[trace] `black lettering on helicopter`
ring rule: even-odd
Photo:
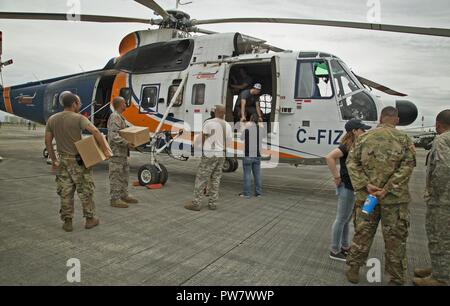
[[[329,145],[339,145],[339,141],[341,137],[343,134],[343,130],[336,130],[318,129],[317,132],[317,136],[307,136],[308,132],[304,129],[300,128],[297,133],[297,141],[302,144],[306,142],[307,140],[317,142],[317,144],[320,144],[325,142]]]
[[[307,133],[305,129],[300,128],[297,133],[297,141],[300,143],[304,143],[306,142],[306,138],[301,138],[303,139],[299,138],[302,136],[300,135],[301,133],[305,134]]]
[[[344,131],[342,130],[334,130],[335,135],[337,135],[335,139],[334,140],[333,144],[335,145],[339,145],[339,141],[341,136],[343,135]],[[331,140],[331,135],[330,138]]]

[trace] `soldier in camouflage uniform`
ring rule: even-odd
[[[224,120],[225,116],[225,107],[222,105],[216,105],[215,112],[215,118],[206,121],[203,127],[201,137],[198,137],[195,142],[201,142],[203,145],[203,153],[196,177],[194,191],[193,200],[184,206],[187,210],[201,211],[201,201],[204,195],[204,188],[209,185],[209,201],[208,208],[215,211],[218,198],[219,187],[222,174],[222,168],[225,160],[227,143],[231,142],[232,133],[231,126]]]
[[[74,143],[81,139],[81,134],[82,130],[86,130],[91,133],[99,144],[106,157],[110,157],[111,153],[103,140],[103,136],[96,127],[92,125],[90,121],[79,113],[81,105],[80,98],[70,92],[62,92],[60,95],[60,102],[64,107],[64,111],[53,115],[48,119],[45,136],[45,142],[52,164],[52,170],[57,172],[56,178],[57,188],[57,192],[61,199],[61,218],[64,222],[63,229],[68,232],[73,231],[72,221],[74,213],[74,194],[76,190],[82,203],[83,209],[83,214],[86,219],[85,229],[92,228],[99,224],[99,220],[94,217],[95,213],[95,205],[93,199],[95,185],[92,177],[92,173],[91,169],[87,169],[82,162]],[[54,150],[52,142],[55,137],[58,152],[60,157],[59,164]]]
[[[347,264],[350,268],[345,275],[351,283],[359,283],[359,268],[366,262],[380,219],[385,243],[385,249],[386,271],[391,275],[390,284],[395,285],[402,285],[405,281],[405,273],[407,268],[406,255],[406,243],[409,225],[409,210],[408,205],[410,198],[408,183],[415,164],[415,150],[412,142],[408,136],[395,128],[399,121],[398,112],[395,107],[387,107],[382,110],[379,124],[377,128],[359,137],[349,154],[346,165],[356,194],[355,215],[355,233],[347,260]],[[378,200],[378,204],[370,215],[363,213],[362,208],[364,201],[369,193],[375,195]]]
[[[126,108],[126,101],[120,96],[113,99],[112,103],[115,111],[110,116],[107,123],[108,133],[108,140],[114,156],[109,160],[109,170],[110,188],[111,206],[119,208],[127,208],[129,203],[139,203],[136,199],[128,195],[129,168],[128,159],[129,148],[133,148],[133,145],[119,135],[119,130],[126,128],[126,123],[124,119],[121,115]]]
[[[415,269],[415,275],[418,277],[413,280],[415,285],[450,285],[450,108],[439,113],[436,119],[436,130],[439,135],[435,139],[431,150],[427,159],[427,174],[425,196],[427,206],[426,223],[426,230],[428,238],[428,245],[431,261],[432,268],[424,269]]]

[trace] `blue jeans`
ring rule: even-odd
[[[343,248],[349,248],[349,225],[353,211],[355,200],[355,196],[353,191],[349,189],[345,188],[344,184],[337,187],[337,191],[338,199],[336,219],[335,220],[332,227],[332,232],[331,251],[335,253],[339,252]]]
[[[250,196],[251,173],[253,173],[254,182],[255,186],[255,195],[262,195],[261,164],[261,157],[243,157],[243,170],[244,176],[243,191],[243,195]]]

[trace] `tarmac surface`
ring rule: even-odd
[[[59,215],[59,198],[56,193],[55,178],[42,155],[44,129],[40,126],[37,131],[30,131],[25,127],[8,127],[4,125],[0,130],[0,155],[4,158],[0,163],[0,285],[71,285],[65,277],[69,269],[66,264],[70,258],[78,258],[81,264],[81,285],[237,285],[349,285],[344,275],[346,264],[328,258],[332,223],[336,212],[336,198],[331,176],[326,166],[301,166],[297,168],[283,164],[274,169],[262,169],[264,197],[244,199],[237,196],[243,186],[241,164],[237,172],[224,174],[220,190],[220,198],[217,211],[209,211],[205,202],[201,212],[188,211],[182,206],[191,200],[198,160],[192,159],[186,162],[177,161],[163,156],[162,161],[169,171],[169,182],[160,190],[149,190],[143,187],[130,187],[130,193],[141,201],[125,209],[112,208],[109,204],[108,162],[94,167],[94,178],[96,185],[95,200],[100,226],[86,231],[80,203],[76,195],[75,208],[74,231],[68,234],[62,230]],[[414,267],[430,265],[424,223],[425,205],[422,199],[425,180],[425,151],[417,148],[417,165],[410,183],[412,198],[410,235],[408,239],[408,261],[410,278]],[[130,182],[137,180],[138,167],[148,162],[148,156],[136,152],[131,155]],[[382,234],[379,227],[369,258],[378,258],[384,266]],[[361,271],[361,285],[385,285],[390,277],[383,275],[381,283],[369,283],[365,277],[369,268],[363,267]]]

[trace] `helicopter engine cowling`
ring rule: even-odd
[[[413,102],[406,100],[396,100],[396,107],[398,111],[399,119],[399,126],[406,126],[412,124],[417,118],[418,114],[418,110],[416,106]]]

